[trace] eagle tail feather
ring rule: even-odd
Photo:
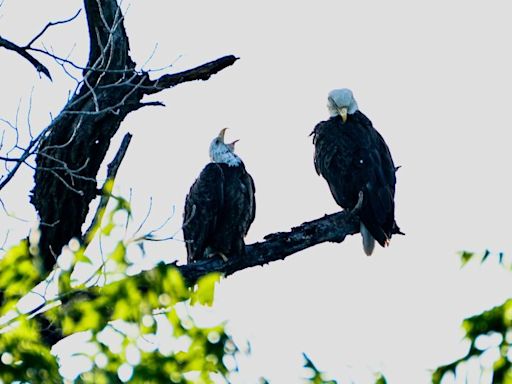
[[[371,255],[375,247],[375,239],[364,224],[361,221],[360,226],[360,231],[362,236],[363,246],[364,251],[367,256]]]

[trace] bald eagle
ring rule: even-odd
[[[252,178],[246,170],[243,162],[234,152],[235,141],[231,143],[224,143],[226,127],[211,142],[209,150],[211,162],[207,164],[191,187],[186,198],[183,221],[183,231],[186,244],[188,263],[219,255],[225,260],[230,257],[243,255],[245,243],[244,238],[255,217],[255,186]]]
[[[360,230],[363,240],[363,249],[368,256],[373,252],[376,240],[383,247],[389,245],[392,234],[401,233],[394,219],[394,200],[396,179],[395,174],[396,170],[389,149],[381,135],[374,128],[370,120],[360,111],[351,91],[347,89],[337,89],[329,92],[327,105],[330,115],[330,119],[317,124],[312,133],[315,148],[314,163],[317,173],[325,178],[333,196],[338,205],[345,209],[353,209],[358,201],[359,193],[362,192],[363,198],[360,213]]]

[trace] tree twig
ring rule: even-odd
[[[31,45],[45,33],[50,27],[55,26],[60,24],[64,24],[72,21],[76,18],[77,18],[81,11],[81,9],[79,9],[75,14],[75,15],[67,19],[59,21],[53,22],[48,22],[46,26],[42,29],[42,31],[37,34],[30,42],[23,47],[23,49],[27,49],[31,48]]]
[[[38,72],[42,73],[46,76],[52,81],[52,78],[48,68],[26,51],[32,50],[32,44],[40,38],[50,27],[70,22],[74,20],[81,13],[81,9],[76,12],[75,15],[67,19],[55,22],[49,22],[35,37],[31,39],[29,43],[22,47],[0,36],[0,47],[13,51],[17,53],[31,63]]]
[[[52,125],[51,124],[46,128],[35,138],[31,140],[31,141],[20,158],[16,159],[15,162],[17,163],[13,169],[4,177],[0,181],[0,191],[9,183],[9,181],[13,178],[15,174],[21,166],[28,158],[30,156],[34,154],[34,150],[41,139],[51,129]],[[5,158],[2,160],[6,161],[9,159]],[[9,161],[13,161],[10,158]]]
[[[47,76],[51,80],[53,80],[50,73],[46,66],[45,66],[31,55],[27,52],[27,48],[19,46],[5,39],[0,36],[0,47],[4,47],[6,49],[13,51],[17,53],[31,63],[38,72],[43,74]]]
[[[124,137],[120,146],[113,160],[107,165],[107,177],[102,189],[103,193],[92,222],[83,237],[83,244],[87,247],[101,223],[103,216],[111,195],[107,190],[107,185],[115,180],[118,170],[126,153],[132,137],[131,133],[127,133]]]

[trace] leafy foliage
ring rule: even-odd
[[[305,360],[304,367],[309,370],[311,371],[311,376],[307,378],[307,382],[311,384],[336,384],[338,383],[334,380],[329,380],[325,379],[324,374],[324,373],[320,371],[306,354],[302,354]]]
[[[128,256],[131,247],[136,247],[142,238],[115,242],[102,265],[85,280],[76,278],[74,273],[85,265],[93,266],[86,247],[75,240],[65,247],[58,261],[60,268],[44,281],[34,263],[26,240],[11,248],[0,262],[1,319],[0,324],[0,380],[4,382],[18,381],[35,383],[62,382],[65,377],[80,383],[142,382],[147,383],[171,382],[176,383],[210,383],[228,380],[230,372],[235,369],[234,356],[238,349],[223,324],[200,328],[187,313],[187,307],[196,304],[212,306],[215,284],[221,277],[217,274],[204,276],[194,287],[188,287],[177,269],[163,264],[134,276],[126,275],[130,264]],[[71,355],[55,352],[42,335],[47,331],[40,324],[49,324],[64,337],[85,334],[87,339],[83,348],[72,348]],[[102,228],[99,221],[91,233],[107,236],[115,233],[116,228],[121,226],[116,219],[120,213],[131,215],[129,206],[124,199],[116,199],[118,205],[106,216],[107,222]],[[86,361],[81,372],[63,374],[63,366],[73,358],[82,358]],[[38,298],[29,309],[19,310],[20,299],[27,301],[30,296]],[[46,287],[43,292],[38,288],[37,283]],[[53,285],[57,293],[50,294]],[[87,246],[94,238],[88,237]]]
[[[481,263],[483,263],[488,260],[490,256],[497,258],[499,264],[504,266],[504,252],[499,252],[498,254],[494,254],[489,250],[485,250],[483,254],[480,254],[475,252],[465,251],[460,251],[459,255],[461,260],[461,265],[464,266],[469,262],[473,260],[477,260],[479,259]]]
[[[465,332],[465,337],[469,342],[469,347],[465,356],[449,364],[437,368],[432,376],[432,382],[436,384],[441,383],[450,376],[458,380],[466,380],[473,370],[479,378],[479,382],[488,382],[508,384],[512,384],[512,298],[500,305],[464,320],[462,325]],[[492,255],[490,251],[486,251],[481,256],[475,253],[464,251],[461,255],[461,262],[463,266],[471,260],[478,259],[484,263]],[[497,256],[499,264],[504,265],[504,255],[500,252]]]
[[[0,366],[0,378],[6,383],[10,383],[16,381],[36,383],[45,383],[54,381],[55,377],[59,377],[57,364],[54,357],[50,354],[50,348],[41,341],[40,330],[36,323],[25,318],[21,317],[15,327],[10,331],[2,335],[0,339],[0,349],[1,353]]]
[[[319,370],[310,358],[303,352],[304,361],[305,359],[304,367],[309,371],[310,375],[309,377],[305,378],[305,382],[309,384],[335,384],[339,383],[335,380],[330,380],[325,378],[325,373]],[[383,375],[379,373],[376,378],[375,384],[385,384],[387,383],[386,379]],[[261,384],[267,383],[269,382],[265,381]]]
[[[459,367],[464,367],[470,362],[476,362],[482,373],[486,373],[493,376],[492,382],[497,383],[512,383],[512,367],[511,363],[512,353],[512,299],[509,299],[503,304],[477,315],[464,320],[463,325],[466,334],[466,338],[470,341],[470,346],[468,351],[465,356],[447,365],[437,368],[433,375],[433,384],[440,383],[444,376],[449,373],[456,376]]]
[[[3,301],[0,313],[2,315],[16,306],[17,302],[31,290],[41,277],[29,254],[28,240],[23,240],[20,244],[12,247],[0,261],[0,297]]]
[[[24,316],[17,305],[20,299],[30,292],[40,276],[29,254],[28,240],[24,240],[9,250],[0,262],[0,295],[2,302],[0,314],[4,320],[17,316],[17,324],[13,325],[10,330],[0,336],[0,378],[5,382],[11,382],[16,380],[33,382],[34,383],[42,382],[56,376],[58,367],[50,352],[50,348],[41,341],[38,325]]]

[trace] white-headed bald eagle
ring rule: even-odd
[[[373,251],[376,240],[383,247],[388,245],[393,233],[401,233],[394,219],[394,200],[396,179],[395,174],[396,170],[389,149],[381,135],[374,129],[370,120],[359,110],[352,93],[349,89],[337,89],[330,92],[328,96],[328,109],[331,115],[330,120],[319,122],[312,133],[315,149],[314,162],[317,173],[325,178],[337,204],[346,209],[353,209],[358,202],[359,192],[363,192],[362,206],[360,212],[361,223],[360,230],[363,240],[363,247],[366,254],[370,256]]]
[[[219,256],[225,259],[234,256],[242,256],[244,251],[244,238],[255,217],[255,186],[252,178],[246,170],[243,162],[234,152],[234,146],[236,142],[224,143],[225,127],[211,143],[209,151],[211,162],[207,164],[191,187],[186,199],[183,221],[183,231],[186,244],[188,263],[214,256]]]

